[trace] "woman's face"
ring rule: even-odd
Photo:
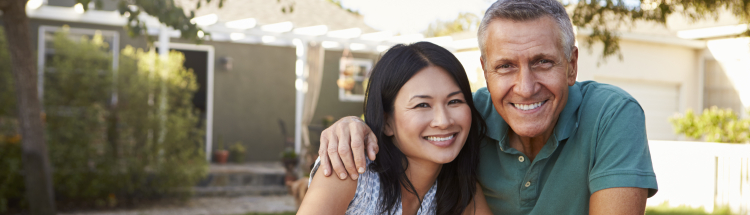
[[[471,112],[464,95],[449,73],[440,67],[428,66],[418,72],[402,86],[395,99],[393,113],[388,116],[385,134],[392,137],[394,143],[408,158],[428,161],[441,164],[448,163],[455,159],[466,141],[471,125]]]

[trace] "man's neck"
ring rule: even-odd
[[[551,136],[553,129],[546,131],[542,134],[534,137],[524,137],[516,134],[512,129],[508,129],[508,133],[509,143],[510,147],[514,148],[522,153],[527,156],[530,161],[533,161],[538,154]]]

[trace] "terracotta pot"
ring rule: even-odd
[[[229,151],[225,150],[218,150],[214,152],[214,161],[220,164],[225,164],[227,161],[229,155]]]

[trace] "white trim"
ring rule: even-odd
[[[308,67],[307,57],[308,53],[308,42],[303,40],[296,39],[293,42],[296,48],[296,55],[297,57],[295,65],[295,72],[296,76],[295,85],[295,131],[294,142],[295,144],[294,149],[296,154],[299,154],[301,152],[302,140],[302,130],[302,118],[304,106],[305,97],[307,90],[307,84],[306,80],[308,73],[307,67]]]
[[[212,149],[213,123],[214,99],[214,62],[215,50],[213,46],[209,45],[202,45],[179,43],[169,43],[169,49],[193,50],[196,51],[206,51],[208,54],[207,68],[206,105],[206,141],[205,139],[206,147],[206,159],[210,161]],[[155,42],[155,46],[159,46],[159,42]]]
[[[683,39],[678,37],[670,36],[661,36],[649,35],[627,32],[616,32],[619,36],[621,40],[627,40],[632,41],[652,43],[668,45],[672,45],[686,47],[696,49],[703,49],[707,47],[706,42],[697,40]],[[578,28],[576,37],[580,36],[584,37],[592,33],[591,29]]]
[[[38,99],[43,102],[44,82],[45,57],[46,41],[45,43],[46,32],[58,32],[62,27],[55,26],[41,25],[38,30],[37,71],[38,75],[37,79]],[[69,28],[69,33],[93,35],[98,32],[103,36],[109,36],[113,37],[112,45],[110,43],[113,60],[112,58],[112,64],[113,80],[116,80],[117,70],[119,63],[119,53],[120,49],[119,44],[119,32],[110,30],[103,30],[83,28],[71,28]],[[117,94],[113,91],[112,99],[116,102]]]

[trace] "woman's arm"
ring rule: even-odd
[[[311,214],[345,214],[349,204],[354,197],[357,186],[357,180],[346,179],[342,180],[336,177],[327,177],[323,174],[318,173],[314,175],[312,181],[306,194],[297,213],[298,215]]]
[[[487,203],[481,187],[478,183],[477,183],[475,196],[472,201],[466,209],[464,210],[463,215],[492,215],[492,213]]]

